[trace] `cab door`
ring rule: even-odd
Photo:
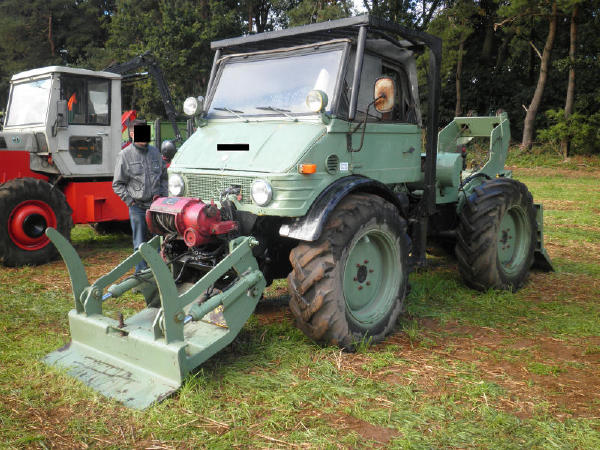
[[[60,100],[67,103],[67,126],[59,129],[57,134],[59,155],[62,161],[72,176],[112,176],[113,164],[110,156],[112,152],[111,145],[111,80],[105,78],[62,74],[60,80]]]

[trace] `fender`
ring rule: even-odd
[[[330,214],[347,195],[357,192],[375,194],[395,205],[404,218],[408,218],[408,198],[403,194],[397,195],[384,184],[378,181],[358,175],[352,175],[337,180],[327,187],[317,198],[313,203],[305,216],[297,218],[290,223],[282,224],[278,232],[282,236],[309,242],[318,240]]]

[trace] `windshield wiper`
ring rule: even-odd
[[[258,106],[254,109],[261,110],[267,110],[271,111],[278,112],[296,122],[298,119],[286,113],[290,112],[290,110],[283,109],[271,106]]]
[[[234,115],[238,118],[245,120],[242,116],[238,115],[244,113],[243,111],[231,109],[226,107],[215,107],[212,109],[219,111],[225,111],[230,113]]]

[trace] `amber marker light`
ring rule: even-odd
[[[316,164],[299,164],[298,168],[298,172],[302,174],[312,174],[316,172]]]

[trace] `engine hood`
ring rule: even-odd
[[[2,131],[0,134],[0,149],[18,150],[34,152],[41,151],[47,151],[47,149],[40,149],[33,133],[29,133],[6,131]],[[43,144],[45,144],[45,139],[43,139]]]
[[[326,133],[326,127],[321,123],[291,122],[219,122],[213,121],[200,128],[181,146],[172,162],[171,169],[204,169],[231,170],[279,173],[284,172],[294,166],[307,149]]]

